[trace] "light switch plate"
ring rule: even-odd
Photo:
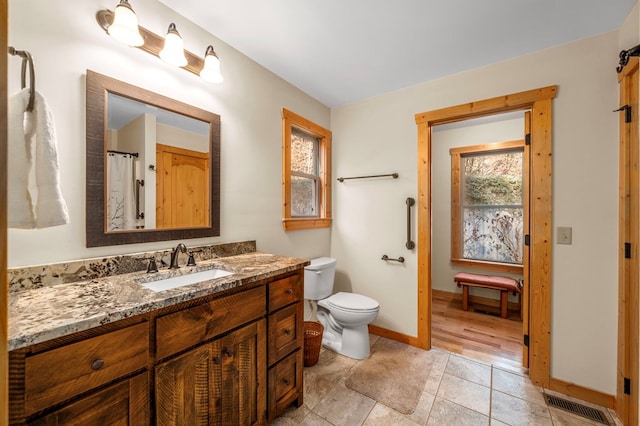
[[[572,228],[570,227],[557,227],[556,238],[557,245],[558,244],[565,244],[569,245],[572,244]]]

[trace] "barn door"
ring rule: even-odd
[[[524,368],[529,368],[529,270],[530,264],[529,260],[530,248],[529,242],[530,238],[530,206],[531,202],[530,197],[530,151],[531,129],[531,111],[524,111],[525,141],[525,145],[523,155],[523,173],[524,177],[523,182],[523,199],[524,203],[523,220],[523,229],[525,237],[525,243],[523,247],[523,285],[522,292],[520,296],[523,337],[522,346],[522,364]]]
[[[626,425],[638,425],[638,347],[639,343],[638,310],[638,291],[640,268],[640,180],[639,163],[640,159],[638,109],[639,71],[637,57],[630,59],[629,63],[619,74],[620,107],[619,112],[620,155],[619,180],[619,250],[618,254],[619,264],[618,339],[618,359],[616,409],[618,418]]]

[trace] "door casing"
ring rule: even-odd
[[[529,315],[530,322],[529,341],[529,375],[534,384],[548,388],[550,380],[551,301],[552,181],[552,101],[557,91],[556,85],[417,114],[415,118],[418,129],[418,235],[417,239],[418,255],[418,327],[417,346],[426,349],[431,349],[431,180],[432,126],[519,110],[531,110],[530,137],[530,200],[536,200],[530,204],[529,289],[530,306]]]

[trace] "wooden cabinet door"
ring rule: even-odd
[[[209,413],[210,390],[213,379],[212,369],[213,363],[210,344],[193,350],[164,363],[158,365],[155,370],[155,405],[157,425],[209,425]]]
[[[227,335],[161,364],[156,367],[155,386],[156,404],[156,420],[158,425],[247,425],[264,424],[266,420],[266,331],[265,320],[263,319],[241,328]]]
[[[213,351],[216,355],[214,373],[214,381],[212,390],[214,406],[212,424],[219,425],[248,425],[265,424],[266,417],[266,321],[262,319],[213,342]]]
[[[106,425],[115,426],[119,425],[146,426],[150,424],[149,374],[145,372],[131,378],[118,383],[66,406],[42,418],[29,422],[29,425],[64,425],[101,426]]]

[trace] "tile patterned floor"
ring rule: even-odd
[[[290,407],[286,413],[271,423],[277,426],[301,425],[316,426],[358,426],[387,425],[392,426],[441,425],[449,426],[460,425],[468,426],[475,425],[570,425],[583,426],[600,424],[555,408],[549,408],[545,403],[542,393],[546,392],[570,399],[563,395],[536,387],[529,381],[528,377],[438,349],[428,351],[433,358],[433,367],[414,413],[406,415],[398,412],[372,399],[346,387],[345,381],[359,361],[342,356],[323,348],[318,365],[304,369],[304,404],[301,408]],[[576,401],[602,410],[613,424],[615,417],[608,409],[581,401]],[[371,336],[372,345],[382,338]]]

